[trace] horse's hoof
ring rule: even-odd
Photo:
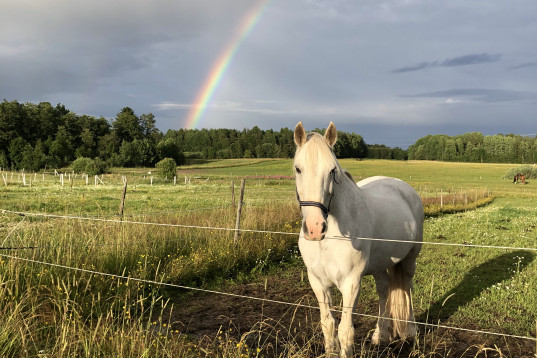
[[[371,339],[371,344],[377,346],[386,346],[390,344],[390,340],[389,337],[381,337],[380,331],[376,329]]]

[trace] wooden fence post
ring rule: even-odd
[[[232,180],[231,183],[231,189],[232,203],[232,207],[235,207],[236,203],[235,202],[235,197],[234,184],[234,180]]]
[[[237,211],[236,223],[235,228],[234,242],[237,243],[240,235],[239,231],[240,227],[240,221],[243,202],[244,193],[245,185],[245,179],[241,179],[241,187],[239,201]]]
[[[126,194],[127,188],[127,179],[128,178],[124,177],[124,186],[123,188],[121,201],[119,209],[119,213],[121,218],[123,218],[124,206]]]

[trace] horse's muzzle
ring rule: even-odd
[[[327,228],[326,220],[321,220],[303,220],[303,228],[304,236],[307,240],[312,241],[319,241],[324,239]]]

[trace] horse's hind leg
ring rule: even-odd
[[[308,273],[309,281],[318,301],[320,308],[321,325],[324,337],[326,356],[329,356],[336,351],[336,341],[335,320],[330,310],[332,304],[331,291],[331,287],[325,286],[314,274]]]
[[[385,345],[389,343],[391,339],[391,334],[390,330],[391,326],[391,320],[384,318],[386,315],[386,306],[388,295],[389,276],[387,271],[384,270],[374,275],[377,293],[379,297],[379,318],[377,322],[376,328],[373,334],[372,339],[372,344],[377,345]]]

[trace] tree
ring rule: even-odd
[[[75,152],[77,157],[94,157],[94,155],[96,144],[94,140],[93,134],[91,132],[89,128],[85,128],[80,135],[81,141],[81,145],[77,148]]]
[[[141,140],[136,139],[131,142],[124,141],[121,146],[119,151],[119,155],[121,163],[120,164],[127,167],[152,166],[155,164],[156,158],[156,149],[153,143],[149,140],[145,139]]]
[[[119,150],[119,155],[121,162],[117,164],[127,167],[133,167],[140,166],[142,161],[142,149],[139,140],[135,140],[131,142],[125,141],[124,140]]]
[[[9,161],[7,156],[5,152],[4,151],[0,151],[0,167],[2,170],[6,170],[10,165],[9,166]]]
[[[455,141],[454,139],[449,138],[445,140],[445,143],[444,150],[442,156],[442,157],[444,161],[455,161],[457,158],[457,153]]]
[[[29,144],[24,138],[17,137],[10,143],[8,148],[9,154],[9,158],[10,164],[13,169],[23,169],[20,167],[23,157],[23,153],[26,148]]]
[[[5,99],[0,105],[0,150],[7,152],[9,146],[12,140],[18,137],[18,130],[19,123],[23,122],[26,115],[23,106],[16,101],[8,102]]]
[[[56,135],[56,139],[51,143],[49,152],[50,156],[51,164],[56,167],[61,167],[65,165],[71,161],[74,157],[73,148],[70,138],[65,127],[60,126]]]
[[[112,127],[116,134],[116,136],[120,143],[124,141],[131,142],[136,139],[141,139],[143,136],[143,129],[138,118],[132,109],[128,107],[124,107],[117,115],[115,121],[112,122]]]
[[[269,158],[274,157],[274,151],[275,147],[274,144],[268,143],[263,143],[263,144],[256,146],[256,151],[259,159],[260,158]]]
[[[166,157],[174,159],[177,165],[181,165],[185,163],[185,157],[176,141],[171,138],[161,140],[156,147],[157,157],[160,159],[166,158]]]

